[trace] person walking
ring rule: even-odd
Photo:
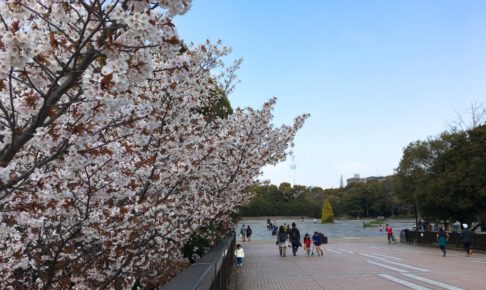
[[[309,255],[310,257],[311,247],[311,240],[309,234],[306,233],[303,240],[304,244],[304,249],[306,252],[308,257]]]
[[[381,224],[380,223],[379,228],[380,232],[383,232],[383,228]]]
[[[472,242],[473,236],[473,232],[468,229],[468,225],[467,224],[463,224],[463,229],[461,233],[460,238],[462,239],[464,248],[467,256],[472,256],[472,251],[470,247]]]
[[[296,224],[294,223],[292,223],[292,228],[290,229],[289,238],[290,241],[292,246],[292,250],[293,256],[296,256],[296,253],[298,249],[301,245],[300,238],[300,233],[298,229],[296,228]]]
[[[437,238],[438,244],[443,253],[443,257],[447,256],[446,255],[446,246],[449,236],[449,234],[441,227],[438,232],[436,236]]]
[[[284,229],[284,226],[280,226],[277,236],[277,243],[276,243],[279,247],[279,252],[281,257],[285,257],[286,256],[287,242],[287,234]]]
[[[243,224],[240,230],[240,236],[242,241],[244,242],[246,241],[246,237],[247,233],[246,226]]]
[[[320,247],[322,242],[321,239],[320,234],[319,236],[318,232],[314,232],[314,234],[312,238],[316,251],[318,256],[323,256],[323,253],[321,248]],[[313,252],[312,253],[313,255]]]
[[[235,254],[237,262],[236,265],[237,267],[241,267],[243,265],[243,261],[245,254],[244,256],[244,251],[240,244],[237,244],[236,247]]]
[[[246,230],[246,234],[247,240],[248,241],[250,242],[251,240],[252,230],[250,226],[251,225],[248,225]]]
[[[387,234],[388,242],[389,243],[391,243],[393,240],[393,232],[392,227],[388,224],[386,224],[385,230]]]

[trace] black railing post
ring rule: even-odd
[[[415,195],[415,201],[414,205],[415,213],[415,236],[414,245],[418,240],[418,217],[417,206],[416,193]]]

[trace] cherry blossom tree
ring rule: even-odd
[[[263,166],[280,162],[307,115],[298,116],[291,126],[272,127],[271,119],[275,98],[269,101],[260,109],[238,109],[224,117],[208,117],[206,108],[211,108],[215,91],[230,92],[239,60],[221,75],[213,74],[216,69],[225,67],[220,58],[231,51],[219,43],[182,46],[170,17],[184,13],[190,8],[191,0],[111,1],[9,0],[0,2],[0,288],[5,289],[125,289],[139,286],[143,288],[160,286],[188,264],[180,251],[193,233],[202,233],[209,224],[230,225],[229,215],[240,205],[247,203],[252,195],[243,190],[256,182]]]

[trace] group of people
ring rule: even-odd
[[[312,238],[307,232],[304,236],[302,246],[300,232],[297,228],[295,223],[293,223],[291,228],[285,223],[278,228],[276,244],[278,245],[280,257],[286,257],[287,247],[291,247],[293,256],[296,256],[299,247],[303,246],[304,250],[308,256],[314,255],[314,249],[319,257],[324,255],[320,245],[327,242],[327,237],[318,232],[314,232]],[[473,237],[473,232],[469,230],[467,224],[462,224],[463,228],[460,237],[463,242],[467,257],[472,255],[471,245]],[[450,235],[444,230],[444,227],[440,227],[436,235],[438,244],[442,252],[442,256],[446,257],[446,246]],[[248,224],[248,226],[242,225],[240,232],[241,239],[244,243],[246,240],[251,241],[252,230]],[[244,254],[243,248],[238,244],[235,251],[235,255],[237,258],[237,267],[241,267],[243,262]],[[392,227],[388,224],[386,224],[385,229],[389,243],[396,243]],[[268,221],[267,228],[272,229],[277,228],[277,227]],[[384,231],[381,224],[379,227],[380,232]]]
[[[302,247],[300,232],[297,228],[295,223],[292,223],[292,228],[289,229],[287,224],[280,226],[278,231],[276,244],[278,245],[279,249],[279,253],[282,258],[286,256],[287,247],[291,247],[293,256],[296,256],[299,247]],[[324,243],[325,236],[321,233],[315,232],[311,239],[310,235],[306,233],[303,240],[304,245],[303,246],[307,254],[307,256],[314,255],[314,248],[316,251],[318,256],[323,256],[323,252],[321,248],[321,244]],[[311,242],[313,243],[314,247],[311,254]]]
[[[287,248],[291,246],[293,256],[296,256],[299,247],[303,247],[308,257],[309,256],[314,255],[314,249],[318,256],[323,256],[323,252],[320,246],[324,243],[327,243],[327,237],[323,234],[316,231],[311,238],[307,232],[303,239],[303,244],[302,246],[300,232],[293,222],[291,228],[285,223],[279,227],[276,234],[277,238],[276,244],[278,245],[280,257],[285,257],[287,252]],[[234,253],[236,257],[236,267],[242,267],[245,254],[241,244],[237,244]],[[243,242],[247,241],[251,241],[252,230],[251,227],[243,224],[240,230],[240,237]],[[275,226],[269,222],[267,224],[267,228],[272,229],[272,231]]]
[[[463,228],[460,235],[460,239],[462,240],[464,248],[466,252],[466,256],[472,256],[472,252],[471,245],[473,237],[473,233],[472,231],[468,229],[468,225],[466,224],[462,224]],[[439,247],[440,248],[442,252],[442,256],[445,257],[446,255],[446,246],[449,238],[449,234],[445,231],[443,227],[440,227],[436,235],[437,240]]]
[[[252,231],[250,225],[246,226],[243,224],[240,230],[240,237],[243,242],[248,241],[246,240],[251,241]]]
[[[463,241],[463,246],[466,252],[466,256],[472,256],[472,252],[471,245],[474,233],[468,229],[468,224],[463,224],[461,233],[459,238]],[[441,225],[438,229],[436,236],[437,242],[441,251],[444,258],[446,255],[446,246],[449,239],[449,235],[445,229]],[[395,242],[397,241],[393,235],[393,231],[390,225],[386,224],[385,230],[387,234],[388,239],[388,243]],[[380,232],[383,230],[380,224]]]
[[[237,243],[236,248],[234,253],[236,258],[236,265],[238,268],[243,266],[243,260],[245,256],[244,251],[241,245],[242,244],[238,244]],[[243,224],[240,230],[240,237],[242,241],[243,242],[247,241],[251,242],[252,230],[250,226],[251,225],[246,226]]]

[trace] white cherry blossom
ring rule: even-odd
[[[225,71],[221,59],[231,51],[217,42],[183,47],[170,17],[184,13],[190,8],[191,0],[126,1],[10,0],[0,2],[0,289],[72,289],[130,289],[134,285],[156,288],[189,265],[181,250],[194,233],[215,242],[217,238],[209,228],[216,227],[222,235],[231,229],[231,214],[253,197],[246,189],[257,182],[263,166],[284,160],[286,151],[308,115],[298,116],[293,124],[276,128],[271,123],[275,99],[270,100],[259,109],[237,109],[226,118],[205,116],[201,109],[210,104],[216,88],[229,90],[239,61]]]

